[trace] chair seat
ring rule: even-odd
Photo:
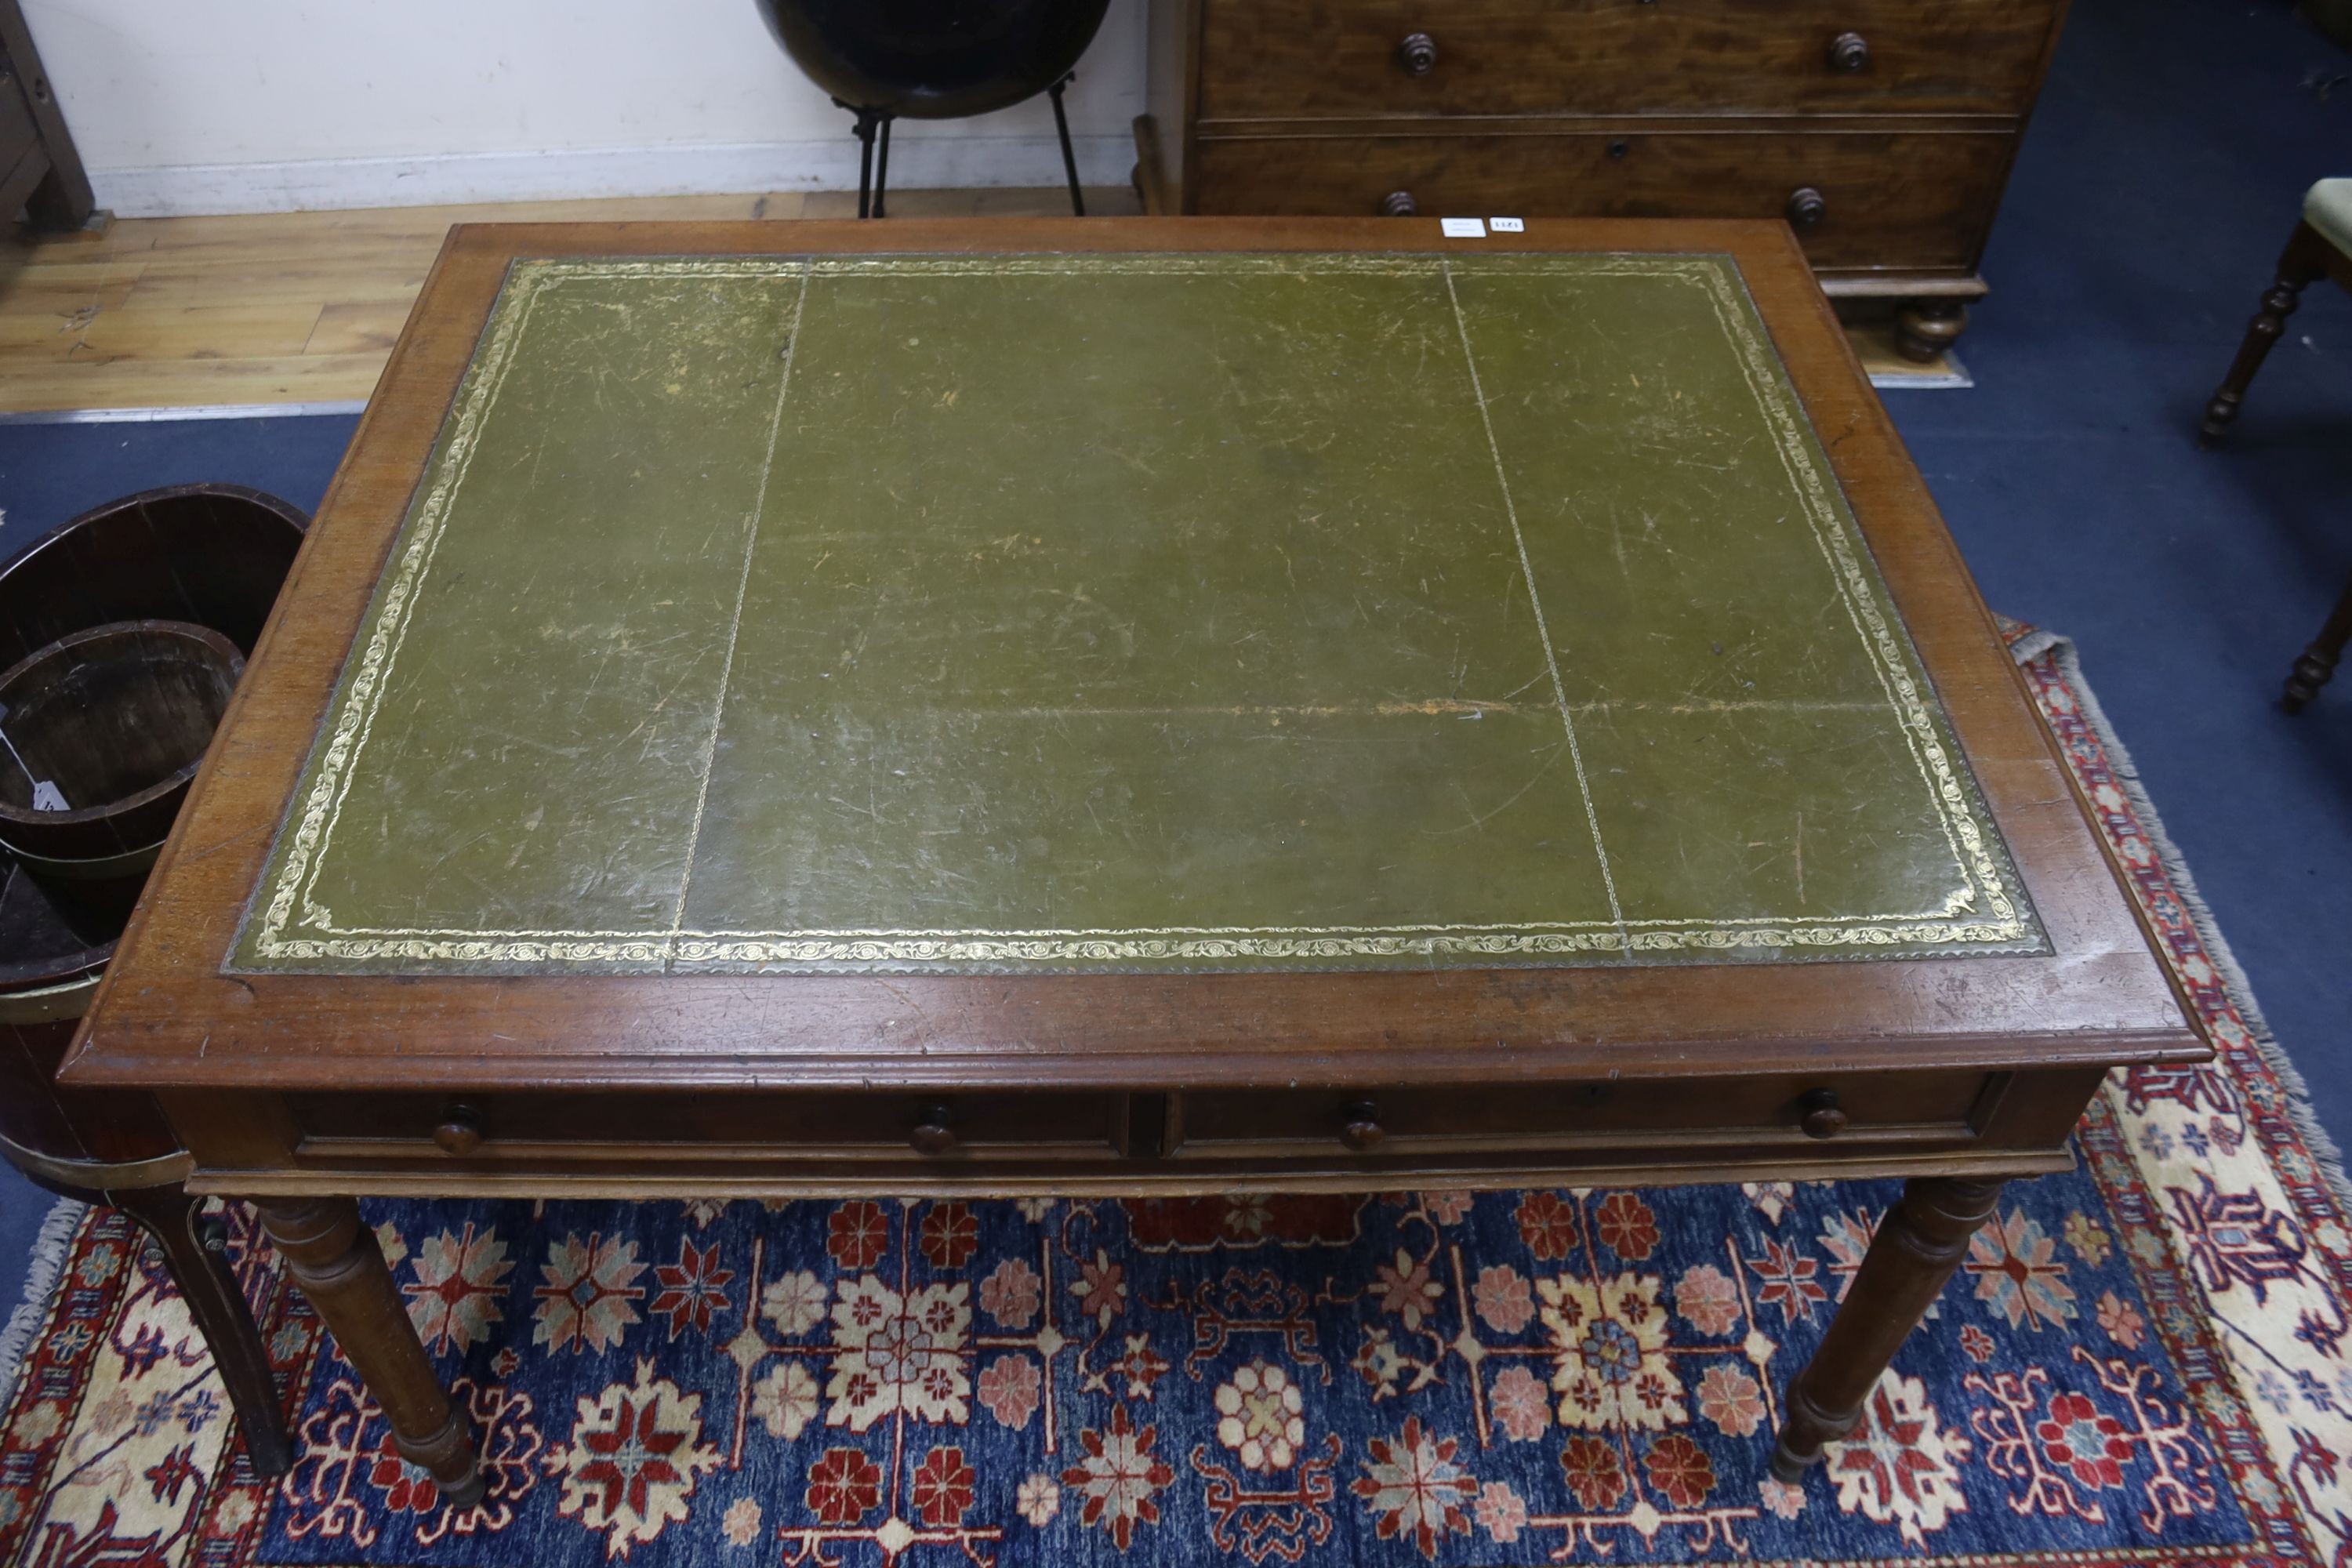
[[[2303,212],[2306,222],[2343,253],[2352,257],[2352,178],[2332,178],[2314,184],[2305,196]]]

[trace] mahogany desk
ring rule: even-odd
[[[1434,221],[1097,221],[466,227],[451,233],[64,1076],[160,1093],[197,1163],[190,1189],[247,1196],[415,1460],[461,1501],[479,1492],[469,1437],[420,1347],[352,1194],[1171,1192],[1911,1176],[1789,1408],[1774,1466],[1790,1478],[1842,1431],[2010,1178],[2065,1166],[2067,1133],[2109,1066],[2203,1057],[1958,558],[1785,227],[1759,223],[1536,223],[1525,236],[1445,240]]]

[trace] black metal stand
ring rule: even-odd
[[[882,217],[887,182],[889,127],[894,117],[890,113],[848,103],[836,98],[834,104],[853,113],[856,118],[854,132],[861,142],[860,177],[857,217]],[[877,135],[879,145],[878,170],[877,155]]]
[[[854,132],[861,142],[860,177],[857,217],[879,219],[885,216],[890,130],[896,116],[888,111],[851,104],[836,98],[834,104],[855,116]],[[1048,88],[1075,216],[1085,216],[1081,186],[1064,102],[1064,91],[1075,79],[1074,71]]]
[[[1075,72],[1066,76],[1048,89],[1055,116],[1075,216],[1085,216],[1080,183],[1064,104],[1064,90],[1075,79]]]

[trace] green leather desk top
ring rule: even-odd
[[[528,260],[514,266],[386,564],[229,963],[242,972],[1079,971],[1605,964],[2049,951],[1991,820],[1733,264],[1718,256],[1296,256]]]

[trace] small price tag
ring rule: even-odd
[[[1486,237],[1486,226],[1480,218],[1443,217],[1441,221],[1442,232],[1444,237],[1481,238]]]
[[[44,812],[65,812],[71,809],[54,782],[43,780],[35,782],[32,802],[33,810]]]
[[[1494,233],[1522,233],[1526,229],[1523,218],[1515,217],[1492,217],[1486,221]]]

